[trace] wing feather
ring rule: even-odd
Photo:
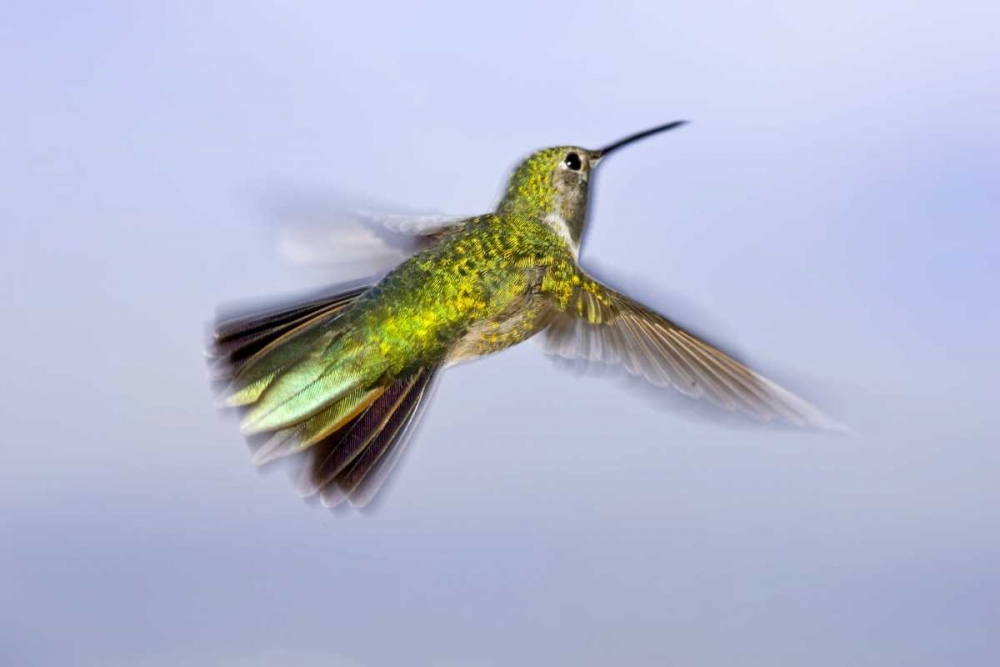
[[[725,410],[742,412],[764,421],[782,421],[798,427],[828,430],[847,430],[813,406],[670,320],[628,297],[590,278],[581,279],[568,301],[545,332],[545,348],[548,353],[573,361],[618,366],[656,386],[671,387],[693,398],[705,398]]]

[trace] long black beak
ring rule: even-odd
[[[594,159],[600,159],[617,150],[622,147],[646,138],[653,135],[675,129],[686,124],[689,121],[676,121],[642,131],[626,137],[592,153]]]

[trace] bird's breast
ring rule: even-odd
[[[547,304],[541,296],[533,292],[526,292],[522,298],[513,303],[502,313],[473,323],[451,349],[448,355],[447,364],[452,365],[488,355],[502,350],[527,340],[543,329],[548,323],[549,309]]]

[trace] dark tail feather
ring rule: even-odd
[[[377,492],[405,448],[407,438],[419,413],[419,408],[427,394],[438,369],[421,369],[410,377],[397,380],[378,397],[365,412],[357,417],[338,432],[314,447],[314,456],[303,472],[299,488],[302,494],[308,496],[320,492],[324,506],[336,506],[346,498],[356,507],[367,505]]]
[[[363,507],[371,501],[400,457],[439,369],[435,367],[421,369],[384,387],[359,387],[357,396],[352,393],[339,403],[293,427],[249,437],[252,445],[256,444],[255,460],[259,465],[287,455],[303,453],[305,465],[299,481],[299,492],[306,497],[320,493],[325,505],[334,506],[346,499],[355,507]],[[279,371],[287,360],[279,357],[296,354],[296,348],[310,345],[309,337],[325,330],[339,314],[367,291],[368,285],[353,287],[294,304],[218,320],[208,352],[214,381],[220,389],[237,382],[254,385],[258,376]],[[360,412],[352,416],[355,402]]]
[[[436,368],[426,372],[412,388],[380,434],[356,460],[337,477],[336,482],[341,494],[341,500],[345,496],[354,507],[363,507],[369,504],[386,480],[403,453],[420,415],[433,386]],[[323,502],[331,506],[333,499],[324,495]]]
[[[286,333],[310,323],[318,318],[335,314],[352,303],[368,289],[368,285],[340,288],[334,293],[329,293],[317,298],[266,310],[219,319],[215,325],[213,338],[208,351],[213,382],[224,385],[236,374],[246,361]]]
[[[334,436],[320,443],[305,476],[301,480],[299,490],[305,496],[312,495],[333,483],[339,473],[349,466],[361,452],[365,450],[382,431],[392,416],[406,398],[410,389],[419,379],[419,374],[413,377],[396,381],[373,402],[368,409]]]

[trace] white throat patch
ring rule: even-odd
[[[575,260],[578,256],[579,252],[579,245],[573,241],[567,224],[563,217],[555,213],[550,213],[545,216],[544,220],[566,244],[570,249]]]

